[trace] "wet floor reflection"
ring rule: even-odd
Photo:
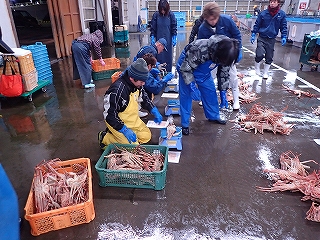
[[[244,36],[244,57],[237,67],[239,72],[244,74],[244,82],[250,84],[249,90],[255,92],[260,98],[254,103],[261,102],[276,111],[282,111],[288,123],[296,125],[290,135],[286,136],[266,132],[262,134],[248,133],[235,128],[232,122],[222,125],[208,123],[203,113],[203,109],[197,102],[193,103],[193,120],[191,124],[190,135],[182,137],[183,147],[179,164],[169,164],[165,189],[161,191],[151,191],[140,189],[110,188],[102,188],[98,186],[98,177],[93,165],[101,155],[97,140],[97,133],[105,128],[103,117],[103,96],[111,83],[111,79],[95,81],[96,87],[88,90],[80,89],[80,82],[72,80],[72,58],[61,59],[52,65],[54,79],[47,92],[35,94],[32,104],[24,99],[1,100],[0,121],[0,143],[1,161],[13,182],[18,194],[21,216],[25,215],[23,209],[31,184],[34,166],[44,159],[60,158],[64,160],[79,157],[89,157],[92,162],[96,218],[90,223],[41,235],[39,239],[120,239],[279,239],[312,239],[320,233],[316,223],[303,219],[311,203],[300,201],[301,195],[289,192],[269,193],[257,191],[256,186],[267,187],[271,182],[262,170],[266,168],[279,167],[279,156],[283,151],[292,150],[303,153],[304,159],[317,159],[320,147],[312,140],[319,137],[320,118],[314,115],[311,108],[320,105],[317,98],[299,98],[283,89],[282,84],[286,84],[291,88],[320,93],[318,81],[313,80],[317,73],[301,72],[296,61],[299,51],[294,47],[282,47],[278,43],[274,65],[270,68],[270,77],[266,80],[254,74],[254,46],[249,41],[249,36]],[[121,70],[125,69],[142,46],[149,44],[149,34],[145,32],[140,34],[130,34],[129,46],[118,46],[103,49],[103,57],[118,57],[121,62]],[[173,52],[175,62],[188,41],[191,28],[180,28],[177,37],[178,43]],[[229,119],[235,119],[238,114],[247,113],[253,104],[242,103],[240,111],[230,113]],[[155,102],[163,114],[168,99],[157,98]],[[30,238],[30,228],[26,221],[22,231],[22,239]],[[152,144],[157,144],[159,140],[159,129],[152,131]],[[178,115],[173,118],[178,125],[180,120]]]

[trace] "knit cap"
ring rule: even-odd
[[[148,79],[149,72],[146,61],[142,58],[138,58],[136,61],[131,64],[128,68],[128,73],[129,77],[133,78],[135,80],[145,81],[144,82]]]

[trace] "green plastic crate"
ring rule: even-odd
[[[110,70],[102,71],[98,72],[92,71],[92,79],[95,80],[99,80],[110,79],[113,74],[118,71],[120,70],[118,69],[114,69]]]
[[[155,150],[159,150],[165,157],[163,168],[161,171],[147,172],[149,171],[125,170],[114,170],[106,169],[108,159],[104,157],[110,153],[116,146],[124,148],[130,150],[137,146],[132,144],[109,144],[105,150],[102,154],[95,166],[95,168],[99,176],[99,185],[102,187],[112,186],[117,187],[140,188],[152,189],[157,190],[161,190],[165,187],[167,167],[168,163],[168,146],[152,145],[142,145],[148,152],[152,152]]]

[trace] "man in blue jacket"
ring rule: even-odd
[[[268,72],[272,62],[273,62],[274,49],[275,41],[280,29],[281,35],[281,42],[282,46],[286,44],[287,34],[287,26],[286,15],[284,11],[279,8],[280,0],[270,0],[268,8],[260,13],[257,18],[254,26],[252,31],[251,40],[252,45],[255,40],[257,33],[259,34],[257,41],[256,53],[255,62],[255,70],[257,75],[261,75],[260,68],[260,64],[263,58],[265,58],[265,63],[264,67],[263,78],[268,78]]]
[[[241,45],[241,34],[239,30],[231,16],[223,14],[220,14],[220,9],[219,5],[215,2],[210,2],[204,5],[202,16],[203,16],[204,20],[199,28],[198,35],[198,39],[207,39],[216,34],[223,35],[238,40],[239,44],[239,53],[238,58],[236,62],[240,61],[242,57]],[[220,108],[224,108],[228,109],[228,102],[226,98],[226,91],[229,87],[232,89],[233,97],[233,109],[237,111],[240,107],[239,98],[239,93],[237,71],[235,64],[230,65],[232,66],[223,66],[219,65],[217,70],[218,88],[220,92]]]
[[[158,54],[159,54],[164,51],[167,51],[167,42],[164,38],[160,38],[158,41],[153,44],[145,46],[142,47],[138,52],[134,59],[134,61],[139,58],[142,58],[145,54],[150,53],[156,58],[157,58]]]

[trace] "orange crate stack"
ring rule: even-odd
[[[93,202],[92,180],[92,176],[90,162],[90,158],[78,158],[80,159],[75,159],[63,161],[59,162],[59,166],[63,168],[68,172],[76,172],[80,171],[79,165],[86,167],[88,171],[88,188],[89,194],[87,201],[79,204],[74,205],[40,213],[35,213],[35,209],[34,194],[33,188],[31,188],[24,210],[26,211],[25,218],[29,223],[31,227],[31,234],[35,236],[48,232],[65,228],[85,223],[89,223],[91,221],[95,218],[95,214]]]
[[[102,66],[99,60],[93,60],[92,64],[92,68],[94,72],[99,72],[108,70],[119,69],[120,67],[120,60],[116,58],[107,58],[103,59],[105,63],[105,66]]]
[[[116,79],[117,81],[120,76],[122,72],[123,71],[119,71],[115,72],[111,77],[112,81],[112,83],[116,81]]]

